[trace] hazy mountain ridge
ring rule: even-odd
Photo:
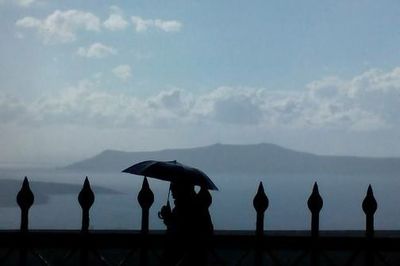
[[[218,144],[202,147],[183,149],[172,149],[156,151],[142,152],[128,152],[112,150],[106,150],[99,154],[91,158],[67,166],[66,169],[114,172],[118,172],[130,166],[135,163],[145,160],[177,160],[183,163],[198,167],[207,172],[220,173],[231,173],[244,174],[248,173],[259,174],[277,173],[348,174],[376,173],[374,174],[393,173],[398,172],[400,177],[400,158],[374,158],[347,156],[333,156],[317,155],[309,153],[296,151],[281,147],[277,145],[262,143],[263,144],[241,145],[234,145]]]

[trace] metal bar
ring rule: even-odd
[[[400,251],[400,231],[394,235],[383,232],[382,235],[378,231],[373,239],[369,239],[364,236],[362,231],[348,233],[339,231],[326,234],[321,233],[319,239],[310,238],[309,231],[285,232],[274,234],[270,231],[262,237],[256,235],[254,231],[252,232],[222,231],[224,232],[216,232],[204,245],[211,245],[215,248],[224,247],[228,248],[233,247],[247,249],[254,249],[259,246],[265,249],[310,249],[314,246],[318,246],[320,249],[339,250],[353,250],[370,247],[374,250],[379,251]],[[144,243],[149,247],[164,247],[166,236],[164,232],[154,232],[150,231],[148,235],[144,235],[139,231],[92,231],[88,234],[83,234],[78,231],[54,231],[38,230],[24,233],[17,231],[0,231],[0,247],[7,248],[75,248],[81,248],[85,247],[96,248],[128,248],[143,247]],[[199,245],[202,244],[200,240]]]

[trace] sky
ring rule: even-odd
[[[268,142],[299,150],[323,154],[387,157],[400,155],[400,3],[394,0],[276,1],[240,1],[178,0],[112,1],[0,0],[0,164],[63,165],[92,156],[106,149],[134,151],[192,147],[221,143],[240,144]]]

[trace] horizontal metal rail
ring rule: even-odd
[[[206,244],[215,248],[228,248],[253,249],[256,247],[261,247],[267,249],[304,249],[315,248],[323,250],[357,250],[367,248],[371,248],[381,251],[400,251],[400,231],[376,231],[373,238],[365,237],[365,231],[320,231],[319,237],[312,237],[309,231],[268,231],[262,236],[257,235],[254,231],[216,231],[212,236],[206,239],[197,237],[186,236],[186,239],[192,239],[198,244]],[[8,230],[6,231],[0,231],[0,248],[76,248],[86,247],[95,248],[139,248],[145,246],[151,248],[164,247],[171,238],[163,231],[150,231],[147,235],[135,230],[96,230],[85,233],[76,230],[34,230],[26,232]]]

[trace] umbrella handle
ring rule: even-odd
[[[165,215],[169,215],[164,212],[171,212],[171,210],[170,206],[169,201],[171,190],[171,185],[168,192],[167,200],[167,204],[166,205],[162,207],[160,212],[158,212],[158,216],[160,219],[164,219],[166,218]]]

